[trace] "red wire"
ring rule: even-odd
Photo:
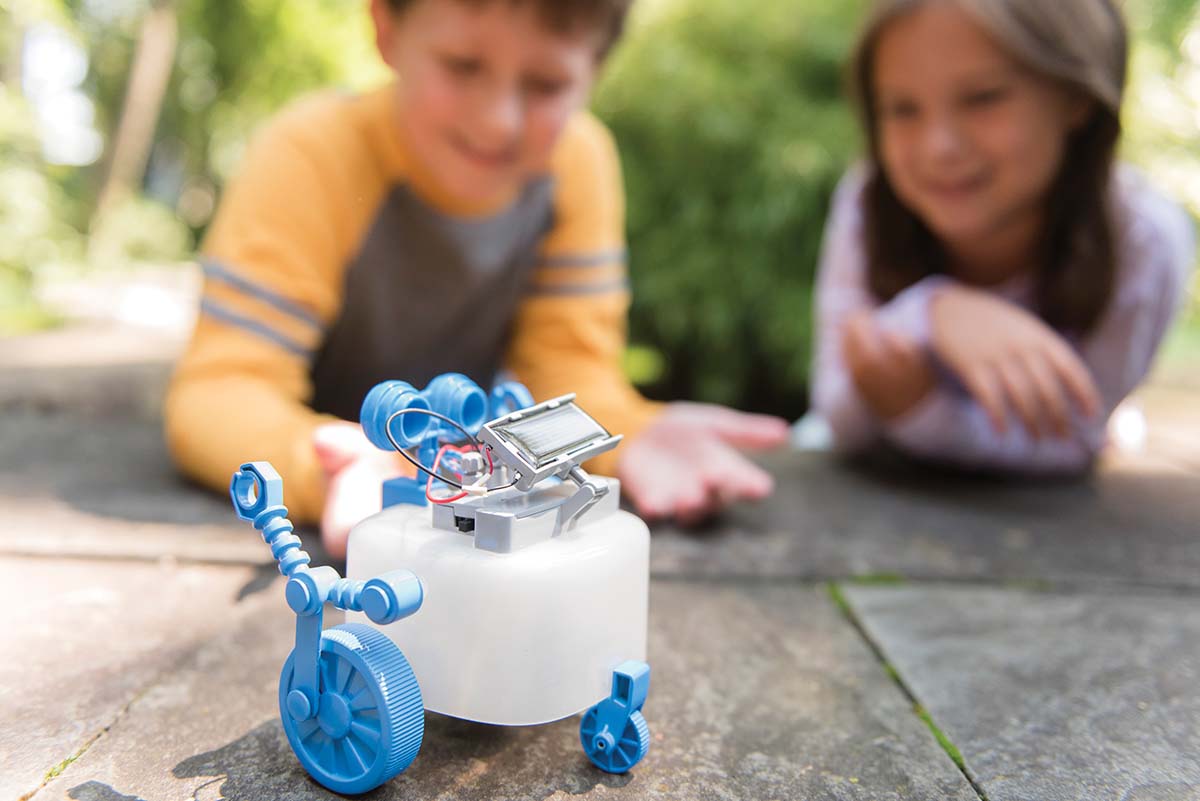
[[[455,495],[443,498],[435,498],[432,494],[433,475],[427,479],[426,492],[426,498],[431,502],[437,504],[444,504],[453,502],[461,499],[470,493],[463,491]],[[431,471],[436,474],[442,457],[446,451],[450,450],[460,454],[468,453],[475,449],[456,447],[448,443],[442,446],[437,453]],[[484,447],[488,462],[488,477],[494,473],[494,465],[490,448]],[[459,479],[463,478],[460,472]]]
[[[426,494],[426,498],[431,502],[437,504],[444,504],[453,502],[467,496],[469,493],[463,491],[458,494],[443,498],[435,498],[432,494],[433,475],[427,479]],[[441,447],[437,453],[431,472],[436,474],[442,457],[447,450],[453,450],[461,454],[463,452],[449,444],[446,444]]]

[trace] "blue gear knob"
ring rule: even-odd
[[[237,514],[241,520],[251,522],[264,511],[273,506],[281,506],[283,497],[283,482],[281,477],[269,462],[253,462],[242,465],[239,472],[233,475],[230,487],[230,494]]]
[[[580,738],[583,749],[594,765],[609,773],[625,773],[637,764],[647,753],[650,741],[648,725],[640,712],[648,693],[650,673],[649,665],[639,661],[627,661],[614,668],[611,696],[590,708],[583,716],[580,726]]]

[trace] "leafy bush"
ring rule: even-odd
[[[130,194],[116,201],[100,215],[93,225],[88,246],[88,267],[115,269],[144,264],[164,264],[184,261],[190,256],[193,246],[191,231],[171,209],[153,200]]]
[[[1125,107],[1126,132],[1123,144],[1123,155],[1147,171],[1153,181],[1186,205],[1194,218],[1200,222],[1200,9],[1194,0],[1131,0],[1125,10],[1133,25],[1136,37]],[[1195,371],[1195,365],[1200,363],[1200,281],[1192,280],[1191,297],[1175,331],[1164,346],[1164,362]]]
[[[596,96],[595,110],[611,126],[620,146],[626,180],[634,304],[631,314],[631,342],[659,351],[662,374],[643,388],[654,397],[689,397],[797,416],[804,408],[808,366],[812,280],[829,199],[859,141],[851,111],[844,99],[843,63],[862,3],[828,4],[814,0],[761,0],[750,7],[736,0],[661,0],[640,5],[626,41],[614,54]]]
[[[78,231],[64,220],[65,199],[60,187],[47,174],[47,169],[42,160],[34,121],[26,104],[17,94],[0,87],[0,334],[39,327],[49,321],[49,316],[32,301],[32,288],[35,269],[46,263],[77,258],[82,246],[82,239]]]

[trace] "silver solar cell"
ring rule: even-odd
[[[521,448],[531,463],[539,466],[561,454],[581,447],[592,441],[607,438],[609,433],[593,419],[573,404],[566,404],[538,415],[525,417],[513,422],[495,426],[494,430]]]
[[[534,483],[554,474],[566,475],[571,468],[616,446],[622,437],[613,436],[594,419],[573,402],[574,395],[567,395],[513,413],[485,424],[479,434],[480,439],[488,445],[497,459],[518,474],[517,487],[525,491]]]

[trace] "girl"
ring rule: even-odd
[[[1116,405],[1142,380],[1183,294],[1185,272],[1192,259],[1191,226],[1185,215],[1127,168],[1113,168],[1127,56],[1126,28],[1112,0],[881,0],[870,15],[853,59],[853,79],[870,147],[868,163],[843,178],[826,231],[817,289],[818,335],[813,402],[841,449],[855,450],[881,438],[912,454],[970,466],[1044,472],[1073,472],[1087,468],[1103,445],[1106,420]]]

